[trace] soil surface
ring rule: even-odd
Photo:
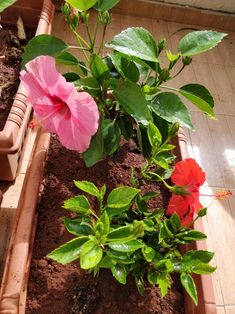
[[[63,266],[45,257],[48,253],[73,237],[65,229],[60,218],[70,214],[62,208],[63,201],[81,192],[73,184],[73,180],[88,180],[93,182],[99,187],[106,183],[108,192],[119,185],[130,185],[130,171],[133,166],[139,169],[143,163],[143,158],[133,140],[129,143],[122,141],[121,149],[114,157],[110,157],[91,168],[86,168],[79,154],[69,151],[62,147],[55,136],[53,136],[44,177],[41,200],[38,206],[38,223],[28,286],[27,309],[26,313],[34,314],[86,314],[90,313],[99,314],[148,314],[152,313],[177,314],[183,313],[183,300],[182,289],[178,277],[174,277],[172,288],[166,298],[161,298],[158,287],[147,287],[144,296],[139,296],[133,279],[129,278],[126,286],[119,285],[108,270],[100,271],[99,277],[95,278],[80,269],[78,261]],[[170,197],[163,188],[152,183],[143,182],[141,187],[142,191],[160,191],[161,195],[155,200],[151,202],[151,208],[157,208],[165,206]],[[90,198],[90,202],[95,201]]]
[[[26,40],[20,41],[17,35],[16,28],[3,25],[0,31],[0,131],[3,129],[8,116],[16,93],[20,82],[19,78],[19,74],[21,67],[21,57],[23,52],[23,48],[26,44]],[[33,37],[34,33],[31,29],[27,29],[27,33],[28,39]]]

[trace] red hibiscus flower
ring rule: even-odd
[[[191,224],[193,220],[194,212],[198,213],[202,206],[199,201],[199,189],[201,185],[205,182],[205,174],[197,163],[194,159],[189,158],[179,162],[176,164],[173,172],[171,178],[172,182],[176,185],[173,188],[173,192],[177,193],[172,196],[170,200],[166,214],[170,215],[174,213],[174,212],[178,214],[181,220],[182,225],[187,226]]]

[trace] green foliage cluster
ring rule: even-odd
[[[23,66],[29,61],[40,55],[53,56],[58,64],[63,64],[69,70],[63,74],[66,80],[74,83],[78,91],[85,91],[95,98],[100,115],[98,132],[92,138],[90,147],[83,155],[86,166],[90,167],[107,156],[112,155],[119,147],[121,136],[128,140],[132,137],[136,137],[146,162],[141,171],[142,176],[146,179],[162,180],[170,177],[174,160],[172,140],[179,130],[179,125],[189,128],[193,128],[189,112],[183,101],[188,101],[202,111],[210,118],[214,119],[214,100],[207,88],[199,84],[189,83],[179,88],[170,87],[168,82],[180,74],[192,61],[192,57],[215,47],[226,34],[213,31],[195,31],[187,34],[179,42],[176,54],[166,49],[167,45],[165,38],[157,42],[149,31],[141,27],[127,28],[105,45],[111,52],[103,57],[104,41],[106,30],[112,19],[110,11],[120,0],[66,0],[62,7],[68,26],[77,40],[77,46],[70,46],[60,39],[50,35],[39,35],[32,39],[26,47],[23,57]],[[142,293],[146,279],[150,284],[159,286],[164,297],[171,285],[170,274],[174,272],[179,273],[182,284],[195,303],[198,302],[196,289],[192,274],[210,274],[215,268],[209,265],[214,253],[203,251],[188,251],[184,256],[178,250],[179,244],[186,244],[207,238],[203,233],[181,226],[179,217],[174,213],[169,219],[164,214],[164,209],[149,210],[147,200],[157,196],[152,192],[141,194],[133,172],[132,180],[136,187],[117,187],[106,196],[106,185],[99,189],[92,183],[84,181],[74,181],[75,185],[82,191],[95,197],[99,204],[99,211],[95,212],[85,195],[79,195],[64,202],[64,208],[76,214],[75,218],[64,218],[65,228],[76,237],[50,253],[49,257],[63,264],[79,259],[81,267],[97,275],[101,268],[109,268],[114,276],[121,284],[125,284],[128,273],[134,276],[138,290]],[[90,27],[90,9],[96,11],[97,21],[95,26]],[[79,60],[70,52],[75,49],[82,51],[85,60]],[[81,36],[80,27],[85,28],[87,35],[85,39]],[[102,32],[102,40],[97,43],[97,32]],[[206,214],[204,208],[196,219]],[[163,66],[162,56],[169,61]]]
[[[164,214],[164,209],[149,210],[147,201],[157,196],[153,191],[142,195],[139,189],[127,186],[115,188],[106,196],[106,188],[104,184],[100,190],[93,183],[86,181],[73,181],[77,188],[97,199],[99,204],[99,210],[95,212],[85,195],[78,195],[64,202],[64,208],[76,214],[74,218],[64,218],[63,221],[67,231],[76,237],[73,239],[51,252],[48,256],[58,262],[65,264],[80,258],[80,267],[97,275],[102,267],[110,269],[116,280],[122,284],[126,284],[127,277],[130,273],[134,277],[138,289],[141,295],[144,291],[144,285],[145,281],[152,285],[158,285],[161,291],[162,296],[165,296],[171,284],[170,273],[180,273],[181,283],[197,305],[198,299],[195,283],[191,274],[209,274],[216,269],[209,264],[214,254],[205,250],[189,251],[183,255],[178,248],[180,244],[189,244],[196,240],[204,240],[207,236],[201,232],[182,227],[177,213],[168,218]],[[205,215],[204,210],[198,216]]]

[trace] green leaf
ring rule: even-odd
[[[131,224],[125,226],[119,227],[113,230],[108,234],[107,239],[109,242],[114,241],[112,242],[117,242],[119,239],[123,241],[125,240],[128,241],[133,238],[133,225]]]
[[[127,264],[132,264],[134,263],[134,259],[133,259],[128,255],[130,255],[129,252],[125,252],[115,251],[111,249],[110,248],[107,252],[107,254],[115,263],[118,262],[116,263]]]
[[[153,111],[162,118],[169,122],[173,123],[178,122],[183,126],[187,127],[188,128],[193,128],[189,113],[186,107],[177,95],[169,92],[164,92],[166,93],[161,93],[159,94],[152,100],[151,105]]]
[[[131,60],[127,60],[121,53],[116,53],[112,55],[110,55],[112,62],[117,70],[123,77],[128,79],[133,82],[137,82],[139,80],[139,76],[140,74],[138,68],[135,63]]]
[[[56,57],[56,62],[57,64],[70,65],[78,65],[79,62],[78,62],[77,58],[70,53],[66,51],[63,51],[62,53],[57,56]]]
[[[160,132],[156,125],[154,123],[150,122],[148,126],[147,130],[149,141],[152,147],[154,148],[160,146],[160,145],[162,141],[162,137]]]
[[[95,97],[99,96],[101,92],[99,83],[95,78],[91,77],[87,77],[79,80],[76,85],[81,87],[92,96]]]
[[[126,285],[124,284],[126,284],[126,280],[127,274],[125,266],[124,266],[120,264],[117,264],[113,266],[112,265],[111,270],[113,275],[119,283]]]
[[[97,4],[95,5],[95,9],[97,9],[99,11],[107,11],[113,8],[120,0],[98,0]]]
[[[164,222],[163,222],[160,227],[159,238],[159,243],[161,243],[168,240],[173,237],[173,235],[171,231],[169,229],[166,223]]]
[[[90,205],[88,200],[85,196],[81,195],[79,195],[65,201],[63,207],[64,208],[71,211],[81,214],[89,214],[90,212]]]
[[[193,251],[188,251],[183,257],[182,264],[186,270],[190,270],[191,268],[192,267],[197,266],[197,265],[202,263],[206,263],[206,264],[210,262],[214,255],[214,253],[208,251],[200,250],[194,250],[196,251],[191,250]]]
[[[136,288],[137,286],[138,291],[140,294],[141,295],[145,294],[144,293],[144,282],[143,277],[141,277],[135,276]]]
[[[132,122],[130,117],[125,115],[126,116],[122,116],[118,117],[117,122],[121,131],[121,133],[124,137],[127,141],[128,140],[132,137],[133,133],[133,127]]]
[[[142,248],[142,252],[144,257],[147,262],[151,262],[153,259],[155,255],[155,250],[152,248],[146,245]]]
[[[82,246],[85,243],[88,241],[88,237],[81,237],[70,240],[66,243],[53,251],[46,256],[62,264],[66,264],[71,262],[79,258]]]
[[[14,4],[17,0],[1,0],[0,7],[0,13],[2,12],[8,7]]]
[[[67,4],[68,3],[75,8],[81,11],[86,11],[92,7],[97,3],[97,0],[66,0]]]
[[[157,281],[158,275],[156,271],[149,271],[147,275],[148,282],[152,285],[158,284],[157,283]]]
[[[159,273],[157,277],[157,283],[160,289],[162,297],[163,297],[167,294],[168,290],[168,289],[171,285],[170,278],[168,274],[163,272],[161,273]]]
[[[114,95],[119,102],[124,108],[126,112],[132,116],[137,122],[147,125],[149,121],[153,120],[152,119],[150,111],[148,107],[148,104],[145,98],[144,94],[141,89],[138,85],[132,82],[128,81],[121,81],[123,82],[119,82],[118,86],[114,91]]]
[[[183,286],[196,305],[198,304],[198,299],[196,287],[193,279],[189,274],[185,273],[181,273],[180,279]]]
[[[113,266],[113,262],[111,258],[112,257],[110,257],[107,255],[103,256],[103,257],[99,265],[100,268],[111,268]]]
[[[85,192],[98,198],[99,198],[100,193],[99,192],[98,188],[91,182],[83,180],[84,181],[75,181],[74,179],[74,182],[75,186],[79,188],[81,190]]]
[[[124,243],[122,242],[116,242],[108,243],[108,246],[112,249],[119,252],[133,252],[143,247],[144,245],[141,241],[137,240],[131,240],[129,241]]]
[[[108,196],[107,201],[107,206],[113,208],[121,208],[128,205],[132,202],[135,197],[140,191],[139,189],[134,188],[127,186],[122,186],[112,190]]]
[[[104,155],[104,142],[101,128],[100,126],[96,134],[92,137],[90,146],[89,147],[87,151],[82,155],[85,163],[86,167],[90,167],[94,165],[99,161],[103,159]]]
[[[143,60],[155,62],[158,62],[158,49],[153,37],[147,30],[141,27],[134,27],[126,29],[119,34],[114,37],[106,46],[115,50],[123,53],[127,55],[137,57]]]
[[[65,78],[67,82],[74,82],[80,79],[80,77],[77,73],[73,72],[67,72],[69,73],[64,73],[63,75]]]
[[[88,235],[86,236],[94,234],[94,231],[92,227],[87,223],[81,222],[81,219],[74,219],[64,218],[64,224],[67,230],[72,234],[77,235],[75,236]]]
[[[94,241],[90,240],[89,239],[82,247],[82,249],[80,255],[80,264],[82,269],[89,269],[95,267],[101,260],[103,255],[103,251],[102,250]]]
[[[109,217],[106,211],[104,211],[100,218],[100,221],[103,223],[104,229],[102,233],[102,235],[107,235],[109,233],[110,229],[110,222]]]
[[[107,156],[108,156],[114,153],[119,147],[119,145],[121,137],[121,131],[118,125],[115,120],[107,119],[105,119],[102,124],[102,129],[104,141],[104,151]]]
[[[208,237],[205,234],[199,231],[193,230],[188,230],[190,231],[186,231],[186,233],[179,238],[185,241],[193,241],[206,239]]]
[[[204,30],[206,31],[196,31],[189,33],[182,38],[179,43],[178,47],[178,51],[184,56],[190,56],[198,54],[209,50],[216,46],[227,34],[214,31],[208,31]]]
[[[97,55],[95,54],[91,56],[90,65],[91,72],[94,78],[101,82],[106,78],[109,73],[109,69],[105,62]]]
[[[45,55],[55,57],[62,53],[64,51],[68,49],[68,45],[65,43],[60,39],[54,36],[50,35],[43,34],[41,35],[36,36],[30,40],[25,48],[24,52],[22,56],[22,66],[24,66],[31,60],[41,55]]]
[[[176,232],[180,229],[181,225],[181,222],[179,216],[175,213],[174,212],[172,216],[171,214],[170,221],[171,225],[175,233]]]
[[[213,273],[216,269],[217,268],[210,265],[203,263],[202,263],[197,265],[193,267],[192,267],[191,271],[196,274],[208,274]]]
[[[198,108],[208,115],[209,117],[214,118],[215,114],[213,110],[214,105],[214,101],[213,98],[208,90],[203,86],[199,84],[189,84],[182,87],[178,90],[181,95],[182,95]]]

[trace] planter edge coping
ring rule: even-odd
[[[26,89],[24,88],[22,83],[20,83],[10,112],[4,127],[2,131],[0,131],[0,154],[15,154],[20,150],[23,140],[32,109],[31,106],[26,105]],[[50,0],[44,0],[43,3],[37,29],[35,35],[46,33],[50,33],[52,25],[52,16],[54,13],[54,9],[52,4]]]

